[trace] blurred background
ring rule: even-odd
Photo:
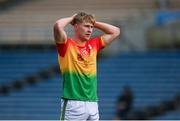
[[[62,92],[62,77],[60,73],[57,58],[57,53],[53,38],[53,25],[59,18],[71,16],[75,13],[82,11],[95,14],[97,20],[112,24],[121,28],[121,36],[109,46],[103,50],[99,57],[98,64],[98,91],[99,101],[100,119],[106,120],[117,119],[115,120],[128,119],[151,119],[161,120],[180,119],[180,28],[180,0],[92,0],[88,1],[82,0],[0,0],[0,120],[21,120],[19,119],[28,120],[58,120],[60,116],[60,99]],[[66,29],[69,36],[73,36],[72,27],[69,25]],[[96,29],[93,36],[99,35],[102,33]]]

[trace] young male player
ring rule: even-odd
[[[90,14],[84,12],[80,12],[70,17],[64,18],[57,20],[54,26],[54,36],[58,52],[58,56],[59,62],[60,67],[63,78],[63,92],[61,104],[61,120],[99,120],[98,102],[97,93],[97,88],[96,67],[96,63],[97,53],[103,48],[114,40],[120,33],[120,29],[112,25],[106,23],[95,21],[95,18]],[[72,38],[67,37],[66,33],[63,29],[69,24],[73,25],[74,31],[74,37]],[[98,28],[105,33],[99,37],[91,38],[93,32],[93,28]]]

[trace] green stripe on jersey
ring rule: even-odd
[[[97,98],[97,81],[96,76],[88,75],[84,75],[76,73],[69,72],[65,72],[63,75],[63,98],[78,100],[87,101],[95,101],[99,100]]]

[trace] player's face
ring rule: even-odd
[[[93,29],[94,27],[92,23],[87,22],[83,22],[81,23],[76,25],[75,30],[78,36],[81,40],[85,40],[85,41],[90,39],[91,35],[92,35]]]

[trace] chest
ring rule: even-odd
[[[94,47],[92,46],[94,45],[88,44],[87,45],[82,47],[76,46],[72,46],[68,49],[70,49],[70,55],[73,59],[77,61],[82,61],[80,62],[85,61],[83,62],[95,61],[96,59],[97,52],[96,52]]]

